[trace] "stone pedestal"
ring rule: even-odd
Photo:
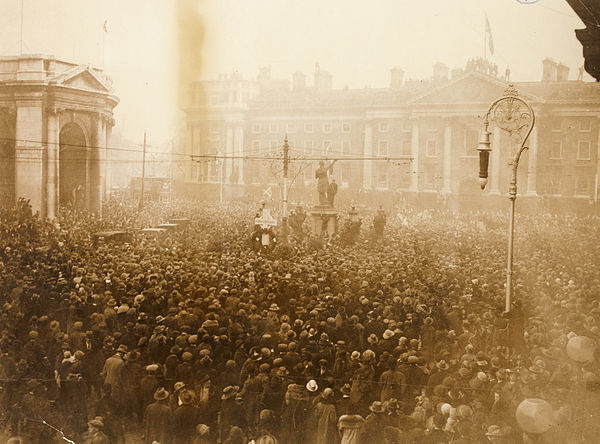
[[[310,210],[311,218],[311,234],[314,236],[319,237],[323,235],[323,233],[327,233],[330,237],[338,231],[338,212],[335,208],[327,206],[317,205]]]

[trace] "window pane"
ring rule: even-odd
[[[577,155],[577,159],[582,160],[586,160],[590,159],[591,150],[590,149],[590,142],[588,141],[579,141],[578,146]]]
[[[561,141],[553,141],[551,144],[550,149],[550,153],[549,155],[550,159],[561,159],[562,155],[562,152]]]

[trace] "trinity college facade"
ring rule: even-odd
[[[507,192],[510,172],[509,163],[519,143],[491,124],[492,138],[489,186],[482,192],[477,183],[479,135],[483,128],[482,118],[493,101],[502,96],[510,82],[472,64],[465,70],[453,70],[450,76],[445,65],[435,64],[433,79],[424,82],[404,81],[402,69],[392,69],[389,88],[331,89],[331,74],[315,67],[313,86],[306,86],[306,77],[298,71],[291,82],[271,80],[269,69],[262,69],[256,81],[243,80],[237,73],[216,80],[192,83],[185,109],[187,120],[185,142],[176,154],[187,160],[179,162],[184,183],[179,184],[189,193],[206,195],[224,183],[228,196],[240,196],[278,188],[281,180],[283,142],[286,135],[290,148],[290,175],[297,200],[302,200],[304,190],[314,188],[314,171],[318,166],[318,159],[339,159],[332,172],[342,195],[345,189],[364,194],[402,196],[403,200],[429,204],[476,205],[486,202],[498,202]],[[568,78],[568,68],[547,58],[543,63],[543,80],[536,82],[513,82],[520,96],[532,106],[537,121],[518,169],[519,194],[533,206],[593,208],[598,199],[600,100],[600,85]]]

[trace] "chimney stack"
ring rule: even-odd
[[[557,67],[557,81],[568,81],[569,71],[569,67],[562,63],[559,63]]]
[[[292,76],[292,83],[293,89],[294,91],[303,90],[306,88],[306,76],[304,73],[300,71],[296,71]]]
[[[557,81],[557,63],[550,58],[547,58],[542,61],[543,67],[543,74],[542,81],[548,82]]]
[[[403,84],[403,80],[404,72],[401,68],[395,67],[391,69],[390,88],[393,90],[398,90],[402,88]]]
[[[322,70],[317,62],[315,65],[314,80],[314,86],[317,92],[332,90],[332,75],[328,71]]]

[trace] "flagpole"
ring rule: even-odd
[[[484,45],[484,60],[487,60],[487,52],[486,48],[487,42],[487,21],[485,21],[484,24],[484,37],[483,41]],[[485,14],[484,16],[484,20],[486,20]]]
[[[23,22],[24,12],[23,14],[24,7],[23,2],[24,4],[24,0],[21,0],[21,5],[20,28],[20,42],[19,40],[20,48],[20,56],[24,55],[23,54]]]

